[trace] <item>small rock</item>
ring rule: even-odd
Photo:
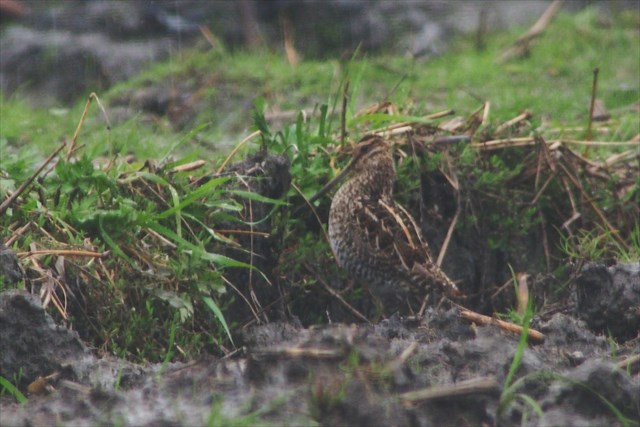
[[[607,406],[612,405],[624,415],[632,419],[637,419],[640,414],[640,385],[634,382],[628,373],[618,368],[612,363],[594,359],[586,362],[560,377],[551,387],[548,395],[543,404],[544,412],[555,407],[562,408],[567,416],[572,413],[585,417],[593,422],[604,414],[610,414],[612,421],[616,416]],[[607,422],[601,425],[612,425]],[[607,403],[603,402],[603,398],[607,399]]]
[[[43,309],[38,297],[23,290],[11,290],[0,293],[0,347],[2,351],[0,355],[0,376],[12,380],[19,378],[19,385],[24,386],[35,380],[39,376],[46,376],[58,371],[65,371],[69,367],[75,368],[78,361],[88,354],[88,350],[78,337],[77,333],[56,325],[53,320]]]
[[[23,279],[23,273],[16,254],[9,248],[5,246],[3,242],[0,242],[0,280],[2,280],[3,287],[9,287],[16,284]]]
[[[622,342],[636,337],[640,328],[640,262],[630,264],[620,264],[608,267],[602,264],[591,264],[586,266],[576,280],[576,289],[578,305],[578,314],[587,324],[594,331],[612,336]]]

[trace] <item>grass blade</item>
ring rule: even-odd
[[[203,296],[203,300],[208,307],[210,308],[214,315],[218,320],[223,327],[231,343],[235,346],[229,328],[222,312],[218,306],[213,300],[210,296]]]
[[[2,391],[6,390],[21,404],[27,403],[27,399],[23,393],[16,387],[12,383],[2,376],[0,376],[0,388]]]

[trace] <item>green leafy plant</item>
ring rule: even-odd
[[[533,311],[531,305],[528,305],[524,313],[522,320],[522,330],[517,348],[505,379],[498,409],[498,414],[501,414],[514,400],[518,399],[522,401],[541,417],[542,411],[536,401],[526,394],[516,392],[522,384],[513,380],[521,364],[523,355],[527,348],[529,324],[533,316]],[[523,412],[523,417],[527,416]]]
[[[3,394],[8,393],[15,398],[18,403],[23,404],[27,403],[27,399],[21,391],[7,379],[1,376],[0,377],[0,396],[5,395]]]
[[[210,427],[224,426],[235,427],[264,426],[271,426],[272,424],[264,419],[264,415],[281,405],[286,401],[286,397],[282,396],[246,414],[234,416],[229,416],[225,411],[223,407],[224,401],[224,397],[219,397],[214,399],[208,416],[206,420],[206,425]]]
[[[211,342],[218,343],[221,337],[232,342],[231,331],[222,311],[226,286],[222,277],[226,269],[248,269],[265,276],[251,264],[235,260],[225,254],[226,247],[236,242],[216,232],[219,222],[245,224],[237,215],[243,208],[241,199],[280,206],[283,202],[231,187],[231,176],[213,176],[197,187],[191,184],[184,173],[172,171],[180,161],[152,166],[125,163],[114,157],[108,167],[96,167],[88,155],[81,155],[74,161],[60,160],[52,173],[37,181],[31,190],[25,193],[19,206],[10,211],[7,220],[33,224],[34,231],[18,240],[16,245],[27,245],[34,241],[38,247],[52,250],[53,257],[43,259],[43,267],[56,268],[56,250],[63,248],[91,248],[101,262],[85,264],[70,257],[64,258],[64,274],[52,294],[69,294],[67,286],[73,280],[92,283],[83,294],[89,309],[78,307],[76,300],[64,310],[65,304],[58,304],[61,317],[86,317],[79,325],[84,338],[100,346],[105,338],[115,353],[136,357],[167,360],[176,356],[171,350],[177,337],[192,337],[185,347],[197,352],[204,346],[196,324],[212,326]],[[194,316],[202,315],[207,321],[191,323]],[[102,304],[106,300],[119,300],[121,304]],[[7,170],[12,170],[12,164],[6,164]],[[178,323],[165,321],[175,318]],[[163,327],[168,334],[161,334]]]
[[[608,258],[613,258],[623,262],[634,262],[640,260],[640,221],[636,221],[627,240],[630,246],[626,248],[613,238],[612,233],[599,227],[589,230],[579,230],[578,234],[572,236],[568,235],[563,235],[559,244],[562,252],[568,257],[573,260],[600,260]]]

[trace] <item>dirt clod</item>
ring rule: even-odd
[[[13,380],[18,379],[17,383],[22,386],[26,386],[40,376],[47,376],[55,372],[67,370],[89,354],[88,350],[75,333],[62,326],[55,325],[52,319],[43,309],[38,297],[21,290],[9,290],[1,294],[0,303],[0,347],[2,351],[0,362],[0,375],[5,378]]]
[[[619,264],[609,267],[602,264],[591,264],[586,266],[576,281],[576,288],[579,317],[586,321],[589,327],[595,331],[610,334],[615,338],[623,341],[636,337],[640,328],[640,263],[632,264]]]
[[[16,255],[11,249],[6,247],[3,242],[0,241],[0,278],[4,283],[6,285],[13,285],[23,279],[23,273]]]

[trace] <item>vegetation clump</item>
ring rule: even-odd
[[[623,26],[604,33],[595,26],[588,27],[589,40],[621,58],[618,69],[601,70],[600,95],[611,111],[605,121],[596,122],[588,109],[591,71],[599,62],[591,45],[584,56],[567,54],[565,45],[553,42],[594,17],[587,15],[581,21],[562,16],[528,58],[496,66],[497,47],[478,52],[455,45],[453,54],[423,65],[403,58],[355,58],[346,64],[330,63],[301,65],[297,71],[280,60],[236,54],[216,75],[231,84],[250,60],[252,73],[268,62],[266,75],[256,75],[258,94],[251,123],[251,132],[229,156],[202,152],[218,135],[200,122],[219,119],[201,115],[179,125],[156,121],[151,132],[133,119],[102,132],[103,119],[90,108],[86,123],[77,127],[74,137],[33,173],[34,148],[19,148],[21,142],[51,143],[50,116],[36,127],[5,125],[25,109],[3,107],[0,238],[18,253],[26,273],[23,286],[39,294],[50,311],[79,331],[83,338],[103,351],[138,360],[189,359],[203,351],[225,354],[233,352],[233,339],[244,326],[294,316],[304,324],[369,319],[372,308],[365,290],[351,283],[336,266],[324,234],[329,197],[310,204],[306,201],[347,163],[352,142],[367,133],[379,133],[391,141],[399,175],[395,195],[420,220],[422,228],[440,262],[460,283],[469,305],[482,312],[506,311],[517,303],[509,289],[511,270],[530,273],[541,288],[536,305],[557,294],[573,270],[566,266],[588,260],[637,261],[640,253],[640,169],[637,105],[639,87],[617,87],[615,75],[626,80],[638,67],[622,54],[639,43]],[[196,52],[186,57],[184,69],[163,67],[154,78],[140,77],[147,82],[170,73],[178,78],[191,74],[221,52]],[[291,84],[271,77],[279,72],[296,76],[301,88],[283,103],[284,94],[292,91]],[[274,106],[295,108],[290,120],[273,119]],[[117,104],[132,88],[124,84],[105,97]],[[61,136],[70,134],[69,120],[79,108],[62,113]],[[508,36],[491,35],[487,46],[499,46]],[[301,100],[317,104],[298,113]],[[322,100],[317,87],[333,88]],[[180,138],[170,129],[192,129]],[[243,162],[231,157],[239,153],[249,153]],[[20,108],[19,100],[6,101]]]

